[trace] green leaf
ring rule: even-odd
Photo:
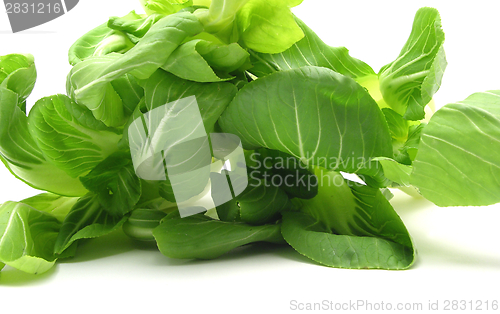
[[[407,269],[412,265],[414,258],[414,253],[412,249],[395,242],[389,241],[383,238],[369,237],[358,237],[354,236],[333,234],[328,232],[320,223],[304,213],[296,212],[288,212],[283,215],[282,232],[285,239],[297,252],[323,265],[338,268],[361,269]]]
[[[10,54],[5,56],[0,56],[0,88],[4,88],[12,91],[18,95],[18,102],[23,105],[23,110],[25,113],[25,104],[23,104],[27,97],[31,94],[36,80],[37,74],[34,62],[34,59],[32,55]]]
[[[208,182],[209,173],[199,166],[209,166],[211,157],[207,134],[213,131],[216,121],[237,92],[236,86],[229,83],[197,83],[184,80],[162,70],[159,70],[144,82],[145,96],[145,107],[134,112],[134,120],[128,127],[127,134],[136,171],[141,178],[153,180],[149,175],[154,174],[154,180],[164,180],[160,183],[160,195],[170,201],[174,201],[178,198],[187,199],[203,191]],[[174,197],[170,181],[165,173],[164,157],[166,153],[169,157],[169,165],[178,164],[168,175],[190,172],[186,175],[191,176],[196,180],[177,182],[186,188],[177,189],[186,192]],[[197,115],[201,118],[203,124],[195,119]],[[168,146],[168,152],[164,151]],[[190,124],[185,123],[192,120]]]
[[[404,143],[408,137],[408,131],[409,125],[408,121],[404,119],[401,115],[397,113],[393,110],[389,108],[382,108],[382,112],[383,112],[389,127],[390,132],[392,137],[395,141]]]
[[[103,56],[113,52],[118,53],[124,53],[132,48],[134,44],[126,34],[121,30],[129,30],[126,26],[120,27],[116,25],[125,25],[134,24],[134,21],[142,20],[142,16],[138,15],[133,11],[122,17],[113,17],[106,23],[104,23],[88,32],[77,40],[70,48],[68,54],[69,63],[74,66],[82,61],[94,56]],[[114,28],[108,26],[111,24]]]
[[[232,200],[217,207],[217,212],[220,220],[227,221],[242,221],[250,224],[259,225],[274,222],[280,217],[278,213],[292,206],[286,193],[281,189],[264,180],[250,180],[246,189]],[[211,174],[212,185],[217,185],[217,179],[228,180],[224,171],[219,174]]]
[[[330,172],[317,168],[315,173],[320,183],[318,194],[315,198],[308,200],[295,200],[300,205],[301,213],[284,212],[282,232],[286,241],[300,253],[324,265],[343,268],[367,268],[404,269],[409,267],[414,261],[414,251],[410,237],[403,223],[386,198],[378,189],[345,180],[338,172]]]
[[[136,38],[142,38],[157,21],[158,21],[165,16],[159,14],[155,14],[148,16],[144,17],[135,13],[135,11],[131,11],[127,16],[123,17],[110,17],[107,24],[108,27],[115,30],[124,32],[124,33],[133,35],[135,39]],[[129,15],[134,15],[135,18],[131,19]]]
[[[407,165],[402,164],[390,158],[384,157],[378,157],[373,159],[379,161],[383,168],[384,176],[390,180],[402,186],[410,186],[410,175],[412,171],[412,167]]]
[[[263,53],[279,53],[289,48],[296,42],[303,38],[304,35],[301,29],[297,25],[290,10],[290,8],[301,3],[301,1],[293,0],[242,0],[212,0],[209,10],[203,11],[199,9],[196,13],[205,28],[205,31],[214,34],[225,43],[238,42],[244,47]]]
[[[443,47],[444,34],[441,28],[441,20],[438,11],[432,8],[422,8],[417,11],[410,36],[397,59],[382,68],[379,74],[380,82],[380,89],[387,104],[398,113],[408,120],[422,120],[425,116],[424,107],[432,100],[432,96],[437,92],[441,84],[442,77],[447,64]]]
[[[240,213],[240,208],[236,202],[229,201],[229,202],[224,203],[216,207],[217,216],[221,221],[232,222],[241,222]]]
[[[428,124],[423,130],[419,148],[413,166],[413,171],[411,175],[411,183],[417,187],[425,198],[440,206],[477,206],[488,205],[500,202],[500,155],[495,152],[500,151],[500,90],[473,94],[463,101],[446,105],[435,113]]]
[[[58,221],[63,222],[63,221],[73,206],[74,206],[78,199],[77,197],[66,197],[50,193],[44,193],[25,199],[20,202],[35,208],[40,211],[48,213],[55,217]]]
[[[215,124],[222,113],[233,99],[238,91],[233,84],[223,82],[210,84],[186,81],[164,71],[159,70],[144,83],[146,111],[150,111],[163,105],[191,96],[195,96],[207,134],[213,132]]]
[[[400,163],[408,165],[411,165],[417,154],[420,142],[422,132],[427,124],[425,123],[421,123],[417,125],[411,125],[408,130],[408,134],[407,139],[403,146],[399,148],[399,152],[395,153],[395,159]]]
[[[235,43],[228,45],[221,45],[198,39],[192,40],[179,46],[170,56],[166,63],[161,68],[183,79],[199,82],[216,82],[229,80],[235,78],[228,73],[235,70],[247,61],[249,55],[242,47]]]
[[[123,107],[123,113],[125,117],[129,117],[137,107],[141,101],[144,95],[144,91],[137,81],[132,75],[127,74],[111,82],[112,87],[121,100]]]
[[[85,106],[91,110],[96,118],[108,126],[121,126],[126,122],[124,114],[122,101],[113,88],[111,82],[127,74],[131,74],[139,79],[146,79],[165,63],[170,55],[186,38],[196,35],[202,31],[202,27],[196,17],[189,13],[184,12],[165,17],[154,24],[138,44],[124,54],[110,54],[103,57],[93,57],[79,63],[73,68],[68,76],[67,88],[68,92],[77,103]]]
[[[302,1],[292,0],[249,0],[249,2],[238,11],[236,22],[239,33],[240,41],[246,47],[258,52],[267,53],[279,53],[287,49],[304,37],[304,33],[296,23],[289,8],[298,5]]]
[[[240,208],[240,214],[241,220],[250,224],[259,225],[276,221],[278,213],[291,207],[291,204],[286,193],[282,190],[262,180],[258,184],[250,185],[241,195],[236,198]]]
[[[116,152],[108,157],[100,163],[88,174],[80,179],[83,184],[88,190],[97,194],[99,200],[105,211],[114,216],[122,216],[132,210],[134,206],[139,200],[141,196],[141,181],[135,174],[130,154],[130,152]]]
[[[0,91],[0,159],[12,174],[34,188],[40,189],[63,195],[76,196],[83,195],[86,191],[77,179],[72,178],[62,170],[46,160],[42,152],[28,130],[28,120],[24,110],[25,104],[23,100],[32,89],[26,89],[21,86],[33,86],[37,77],[28,73],[35,73],[33,60],[27,57],[23,59],[18,55],[14,57],[2,57],[0,67],[4,69],[3,74],[9,74],[3,78]],[[12,87],[24,95],[20,96],[14,91],[5,87]],[[14,75],[27,81],[11,79]]]
[[[242,223],[234,223],[219,221],[203,215],[199,214],[182,218],[165,219],[153,232],[155,238],[161,253],[168,257],[186,259],[213,259],[233,249],[246,244],[262,241],[274,243],[282,243],[283,239],[280,232],[280,225],[276,224],[270,225],[253,226]]]
[[[249,154],[250,162],[247,161],[248,169],[248,174],[251,179],[264,179],[270,184],[283,190],[291,198],[295,197],[309,199],[317,195],[318,189],[317,179],[312,172],[308,170],[307,166],[302,163],[295,157],[283,152],[275,150],[271,150],[262,148]]]
[[[297,69],[277,72],[247,84],[239,92],[218,121],[224,132],[231,133],[239,136],[245,149],[264,147],[285,152],[297,158],[309,167],[313,165],[349,172],[367,173],[372,171],[364,168],[372,157],[384,156],[388,157],[392,156],[391,139],[386,121],[377,105],[365,90],[352,79],[341,75],[329,69],[317,67],[305,67]]]
[[[348,50],[344,47],[331,47],[326,44],[303,22],[299,19],[295,17],[295,21],[305,34],[304,38],[292,45],[289,49],[277,54],[267,54],[255,52],[251,52],[251,57],[254,67],[249,71],[258,77],[266,76],[277,71],[292,69],[307,66],[316,66],[328,68],[339,73],[353,78],[357,78],[375,74],[371,67],[361,61],[350,56]]]
[[[54,253],[60,254],[76,241],[80,239],[93,238],[99,237],[110,233],[121,227],[128,217],[126,216],[118,218],[107,213],[99,202],[96,196],[89,193],[85,196],[80,198],[71,210],[64,220],[54,246]]]
[[[54,245],[59,229],[61,225],[56,218],[49,214],[38,210],[25,204],[13,202],[6,202],[0,208],[0,260],[2,264],[5,264],[27,273],[38,274],[45,272],[51,268],[54,264],[56,259],[53,252]]]
[[[96,120],[87,108],[79,106],[66,96],[61,94],[41,99],[34,106],[29,115],[28,121],[30,132],[45,156],[48,160],[74,178],[87,174],[93,168],[113,152],[117,150],[117,144],[120,138],[116,131],[107,127],[101,122]]]
[[[193,0],[140,0],[141,3],[146,13],[151,14],[158,13],[168,15],[175,13],[182,9],[193,5]]]

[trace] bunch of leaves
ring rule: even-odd
[[[127,235],[139,240],[156,242],[161,253],[174,258],[215,258],[239,246],[261,241],[289,245],[298,252],[323,265],[344,268],[406,269],[414,263],[415,251],[410,235],[389,201],[388,188],[412,189],[439,206],[490,205],[500,201],[500,157],[491,153],[500,148],[500,90],[477,93],[463,101],[443,106],[430,119],[424,115],[440,85],[446,63],[440,17],[434,8],[422,8],[416,14],[412,31],[398,58],[382,68],[377,75],[367,64],[350,56],[346,47],[330,47],[289,10],[301,0],[278,1],[250,0],[142,0],[147,14],[131,13],[123,17],[113,17],[77,40],[69,50],[69,61],[73,67],[67,78],[67,95],[55,95],[38,100],[27,115],[25,103],[37,79],[33,56],[16,54],[0,57],[0,159],[14,176],[44,193],[18,202],[8,202],[0,206],[0,267],[7,265],[29,273],[41,273],[52,267],[57,259],[73,256],[81,239],[98,237],[122,228]],[[208,212],[181,218],[166,182],[138,178],[129,147],[128,131],[132,121],[170,103],[195,95],[207,134],[218,130],[239,136],[247,157],[249,185],[240,195]],[[157,132],[167,132],[171,117],[165,109],[153,118],[166,127]],[[344,173],[357,174],[359,181],[346,180]],[[214,182],[225,177],[223,172],[210,177]]]

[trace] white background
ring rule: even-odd
[[[212,261],[189,261],[168,259],[152,247],[141,247],[120,233],[92,241],[80,247],[77,257],[60,263],[48,273],[34,277],[7,268],[0,272],[0,311],[20,309],[37,311],[41,309],[70,313],[79,313],[127,310],[147,311],[155,310],[161,313],[207,312],[232,313],[290,313],[290,301],[307,302],[366,300],[370,302],[422,302],[425,310],[429,301],[439,300],[441,308],[446,300],[499,300],[500,259],[499,232],[500,206],[469,208],[438,208],[423,199],[415,199],[399,194],[392,203],[409,229],[419,253],[416,265],[407,271],[341,270],[320,266],[304,258],[288,247],[267,246],[247,247]],[[419,7],[432,6],[440,11],[446,38],[445,48],[449,64],[440,90],[435,97],[438,106],[463,99],[475,92],[500,88],[500,47],[498,33],[500,29],[497,1],[456,2],[446,1],[350,1],[306,0],[294,10],[328,45],[349,47],[351,55],[369,63],[376,71],[397,57],[410,32],[414,14]],[[38,80],[28,105],[42,97],[65,92],[65,78],[70,68],[67,59],[67,50],[74,40],[112,15],[121,16],[134,9],[141,10],[139,2],[134,0],[83,0],[68,14],[34,29],[15,34],[11,33],[6,14],[0,9],[0,55],[19,52],[34,54],[38,72]],[[3,166],[0,170],[0,203],[9,200],[20,200],[38,193],[13,177]]]

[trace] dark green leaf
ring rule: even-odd
[[[237,247],[250,243],[262,241],[274,243],[282,243],[283,241],[280,230],[280,225],[276,224],[271,225],[253,226],[242,223],[233,223],[216,220],[201,214],[197,214],[189,217],[168,219],[164,220],[162,224],[152,231],[161,252],[167,257],[187,259],[197,258],[202,259],[213,259]]]
[[[282,232],[285,239],[293,248],[303,255],[319,263],[327,266],[340,268],[361,269],[375,268],[386,269],[406,269],[410,267],[414,259],[414,253],[412,249],[395,242],[390,241],[382,238],[372,237],[361,237],[345,235],[339,235],[330,233],[320,223],[304,213],[296,212],[286,212],[283,217],[283,221]]]
[[[132,210],[134,206],[139,200],[141,196],[141,181],[135,174],[130,154],[130,152],[123,152],[119,151],[109,156],[99,164],[89,173],[85,176],[80,178],[81,181],[86,188],[98,195],[98,199],[105,211],[112,215],[121,217]]]

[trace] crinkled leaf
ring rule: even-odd
[[[54,246],[54,253],[60,254],[76,241],[80,239],[99,237],[110,233],[120,228],[127,218],[126,216],[122,217],[116,217],[111,215],[106,212],[95,196],[90,193],[78,200],[64,220]]]
[[[122,126],[125,122],[124,111],[122,101],[110,83],[126,74],[130,74],[139,79],[146,79],[165,63],[170,55],[186,38],[196,35],[202,31],[202,27],[197,18],[187,12],[183,12],[163,18],[154,24],[138,44],[124,54],[110,54],[106,56],[90,58],[79,63],[74,67],[68,76],[67,90],[76,102],[89,108],[97,119],[109,126]]]
[[[418,188],[424,197],[440,206],[477,206],[488,205],[500,202],[500,155],[496,152],[500,152],[500,90],[473,94],[463,101],[446,105],[434,114],[429,123],[423,130],[418,151],[413,164],[413,169],[410,182]]]
[[[101,122],[96,120],[88,109],[80,106],[64,95],[57,95],[41,99],[34,106],[29,115],[28,123],[30,132],[45,156],[48,160],[74,178],[86,174],[113,152],[117,150],[117,144],[120,138],[116,131],[107,127]]]
[[[154,14],[146,17],[136,14],[134,10],[128,15],[135,15],[136,18],[132,19],[127,16],[123,17],[110,17],[107,24],[108,27],[115,30],[124,32],[125,34],[129,34],[133,35],[133,39],[138,38],[138,39],[142,38],[157,21],[164,17],[163,15],[159,14]]]
[[[0,56],[0,88],[4,88],[12,91],[18,95],[18,101],[22,108],[21,108],[25,113],[25,106],[24,102],[31,93],[35,84],[37,74],[34,62],[34,59],[32,55],[11,54],[4,56]]]
[[[339,73],[353,78],[357,78],[375,74],[371,67],[361,61],[350,56],[348,50],[344,47],[331,47],[326,44],[303,22],[296,17],[295,20],[304,33],[304,38],[294,44],[288,49],[280,53],[274,54],[267,54],[255,52],[250,53],[254,67],[249,71],[258,77],[264,76],[279,71],[297,68],[305,66],[318,66],[328,68]]]
[[[93,56],[102,56],[114,52],[119,53],[123,53],[131,49],[135,45],[126,34],[118,27],[112,28],[107,25],[110,23],[114,26],[113,21],[120,20],[117,24],[121,25],[133,22],[143,18],[133,11],[121,18],[115,17],[110,18],[110,22],[104,23],[88,32],[78,39],[70,48],[68,53],[69,63],[73,66],[84,60]]]
[[[27,273],[36,274],[45,272],[51,268],[54,264],[56,259],[53,252],[54,245],[61,225],[56,218],[49,214],[38,210],[25,204],[13,202],[6,202],[0,208],[0,262]]]
[[[432,100],[432,96],[437,92],[441,84],[442,77],[447,64],[443,47],[444,39],[444,33],[441,28],[441,20],[438,11],[432,8],[421,8],[416,14],[410,36],[397,59],[382,68],[379,75],[380,79],[380,89],[387,104],[407,120],[422,120],[425,116],[424,107]]]
[[[78,180],[70,177],[65,172],[46,160],[42,152],[28,130],[28,119],[25,114],[23,97],[27,97],[28,95],[21,97],[15,91],[5,88],[11,86],[33,86],[37,76],[23,74],[34,73],[34,65],[31,58],[20,59],[18,54],[16,58],[2,57],[0,67],[5,69],[4,74],[9,73],[3,80],[0,89],[0,158],[9,171],[32,187],[64,195],[77,196],[85,194],[85,190]],[[22,84],[14,84],[15,80],[11,80],[11,76],[17,74],[27,80]],[[24,92],[29,93],[30,89],[19,88]],[[16,68],[27,64],[28,68]]]
[[[216,220],[201,214],[191,216],[183,218],[166,219],[152,232],[155,238],[161,253],[168,257],[186,259],[213,259],[233,249],[246,244],[263,241],[274,243],[282,243],[283,239],[281,235],[279,224],[274,224],[255,226],[235,222],[233,223]]]

